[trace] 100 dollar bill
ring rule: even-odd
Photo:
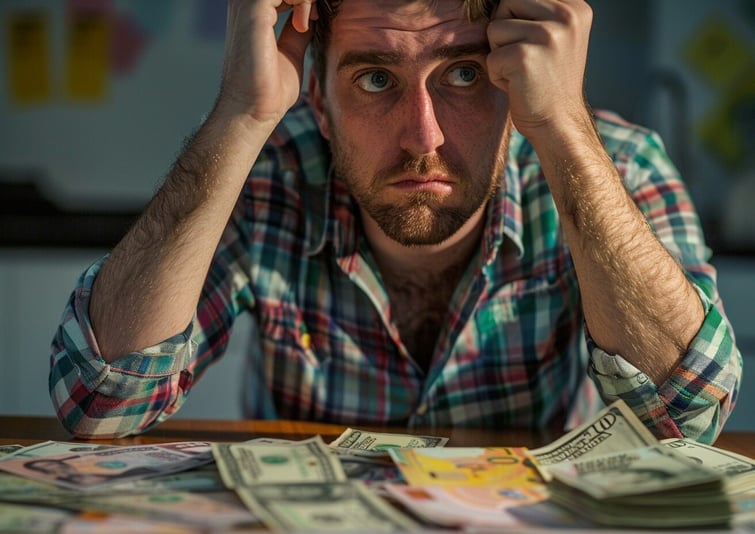
[[[242,501],[247,505],[254,515],[274,531],[287,532],[295,531],[356,532],[401,532],[418,529],[418,525],[399,511],[388,504],[358,481],[337,482],[270,484],[259,484],[240,488],[236,490]]]
[[[427,448],[442,447],[448,442],[448,438],[431,436],[421,436],[406,434],[382,433],[348,428],[337,439],[330,443],[330,447],[334,448],[339,454],[355,455],[369,457],[387,457],[389,449],[406,448]]]
[[[317,436],[303,441],[287,443],[212,443],[212,451],[225,486],[234,489],[258,483],[289,482],[330,482],[346,480],[346,476],[338,459],[319,437]]]
[[[634,449],[659,443],[657,440],[622,400],[615,402],[597,414],[594,419],[571,431],[559,439],[543,447],[528,451],[536,460],[541,473],[546,480],[550,480],[551,476],[548,472],[548,466],[575,459]]]

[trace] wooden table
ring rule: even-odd
[[[300,421],[206,420],[173,419],[163,423],[143,435],[113,440],[97,440],[101,442],[120,445],[183,441],[219,441],[236,442],[264,436],[298,440],[320,434],[327,443],[338,436],[347,428],[341,425]],[[405,432],[450,437],[448,446],[526,446],[532,448],[546,444],[558,437],[556,433],[526,429],[504,429],[500,430],[456,428],[418,428],[409,430],[392,427],[358,426],[362,428],[386,432]],[[17,444],[26,445],[46,440],[67,441],[73,440],[56,418],[46,417],[0,416],[0,444]],[[755,432],[730,432],[724,431],[715,444],[721,448],[755,458]]]

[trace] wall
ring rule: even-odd
[[[65,304],[79,275],[89,264],[102,255],[105,251],[88,249],[64,249],[18,250],[0,250],[0,357],[0,414],[53,415],[47,384],[49,366],[50,344]],[[249,318],[244,318],[239,321],[223,363],[206,376],[193,391],[179,417],[233,419],[241,417],[239,380],[245,341],[245,333],[249,327]]]

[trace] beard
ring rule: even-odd
[[[357,153],[335,133],[331,139],[334,172],[346,185],[349,192],[363,212],[374,220],[386,236],[404,246],[438,245],[450,238],[485,204],[495,196],[500,184],[511,130],[507,124],[500,137],[489,141],[483,153],[487,155],[486,160],[478,162],[474,171],[457,159],[446,157],[441,152],[417,158],[405,153],[401,159],[379,171],[365,181]],[[455,191],[450,195],[427,191],[407,193],[400,203],[384,200],[384,188],[391,178],[409,172],[422,176],[439,174],[453,178]]]

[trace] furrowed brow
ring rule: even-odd
[[[399,52],[373,51],[352,51],[345,53],[338,63],[337,70],[360,65],[389,65],[399,63],[404,55]]]
[[[436,59],[452,59],[469,56],[482,55],[488,55],[490,52],[489,42],[485,41],[484,42],[442,46],[434,50],[432,56]]]
[[[394,65],[400,63],[406,56],[400,51],[388,51],[366,50],[364,51],[353,51],[345,53],[338,63],[337,70],[360,65]],[[490,47],[488,41],[483,42],[441,46],[432,51],[431,57],[435,59],[451,59],[470,56],[481,55],[486,55],[490,53]]]

